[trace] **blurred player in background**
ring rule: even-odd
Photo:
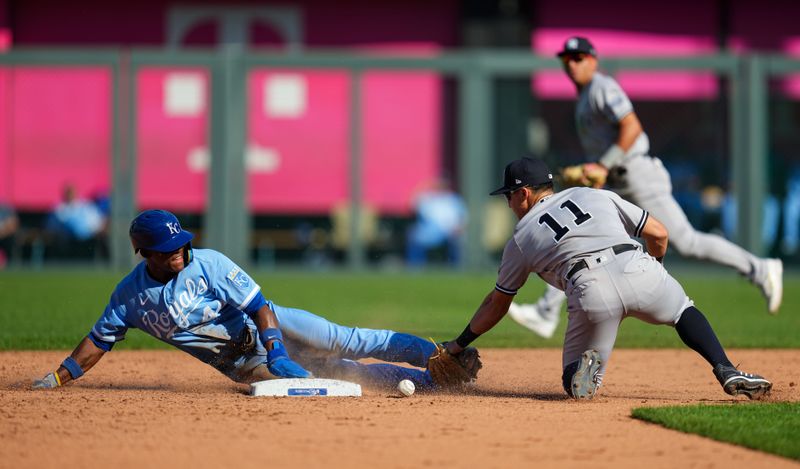
[[[103,255],[107,252],[106,229],[108,220],[98,207],[92,201],[79,196],[77,189],[74,185],[69,183],[64,186],[62,193],[62,199],[49,216],[45,225],[45,232],[54,254],[58,256],[72,257],[84,251],[99,249]]]
[[[313,376],[351,380],[370,385],[393,389],[402,379],[410,379],[421,391],[436,388],[427,370],[384,364],[363,364],[354,360],[370,357],[390,362],[404,362],[422,368],[437,349],[432,342],[410,335],[391,331],[344,327],[302,310],[283,307],[265,299],[258,284],[246,273],[223,254],[210,249],[192,249],[193,234],[182,229],[175,215],[161,210],[148,210],[137,216],[130,225],[132,247],[145,258],[116,287],[105,310],[88,335],[63,362],[59,368],[34,383],[34,389],[53,388],[80,377],[93,366],[124,337],[129,328],[137,328],[207,363],[236,382],[248,383],[275,378],[304,378]]]
[[[668,233],[664,226],[646,211],[610,191],[576,187],[554,193],[551,173],[542,159],[523,158],[509,163],[505,169],[504,185],[491,194],[503,194],[519,222],[504,250],[495,288],[488,294],[460,336],[446,345],[450,354],[458,354],[480,335],[494,327],[507,312],[514,296],[532,273],[536,273],[550,285],[567,294],[569,315],[562,356],[564,390],[575,399],[592,399],[599,387],[623,318],[634,317],[651,324],[673,326],[684,343],[697,352],[708,362],[724,391],[732,396],[743,394],[752,399],[759,399],[770,392],[772,383],[760,376],[740,371],[731,363],[706,318],[694,305],[678,282],[668,274],[661,263],[668,247]],[[633,240],[639,236],[645,240],[645,250]],[[657,370],[652,379],[658,381]]]
[[[429,250],[443,246],[447,249],[447,260],[451,266],[457,266],[461,263],[464,230],[467,220],[467,210],[463,199],[451,189],[450,184],[444,180],[439,180],[434,183],[431,188],[421,192],[415,197],[414,206],[416,219],[409,229],[406,250],[406,260],[409,266],[417,268],[425,265]]]
[[[578,91],[575,120],[579,137],[589,162],[582,165],[585,180],[597,179],[597,172],[602,173],[609,187],[623,197],[648,211],[663,222],[669,232],[672,245],[683,256],[709,261],[735,269],[759,288],[766,300],[768,313],[776,314],[781,304],[783,264],[780,259],[760,258],[719,236],[696,231],[673,196],[670,176],[659,158],[649,156],[649,141],[628,97],[614,79],[597,71],[598,63],[596,50],[588,39],[581,37],[570,37],[564,44],[563,50],[557,54],[561,60],[566,74]],[[522,305],[512,303],[508,312],[515,321],[544,337],[551,337],[558,323],[561,306],[566,298],[562,292],[549,286],[542,298],[534,304]]]

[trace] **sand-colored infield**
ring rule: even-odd
[[[600,397],[590,402],[567,401],[560,386],[560,350],[482,350],[485,365],[476,388],[468,395],[419,394],[403,399],[398,394],[365,388],[364,398],[250,398],[247,386],[236,384],[186,354],[175,351],[112,351],[82,379],[59,390],[28,391],[29,382],[58,364],[68,352],[0,352],[0,467],[109,467],[113,469],[153,467],[240,468],[311,467],[384,469],[388,468],[451,467],[469,468],[548,467],[688,468],[699,467],[800,467],[800,463],[696,436],[683,434],[630,418],[630,410],[635,407],[702,403],[748,405],[747,398],[733,399],[722,392],[706,364],[690,350],[616,350],[612,357]],[[800,401],[800,350],[732,350],[728,355],[745,370],[760,373],[774,381],[772,401]]]

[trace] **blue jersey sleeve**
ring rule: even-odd
[[[129,326],[125,320],[126,305],[119,302],[117,292],[115,292],[112,296],[102,315],[95,324],[89,335],[90,340],[97,346],[105,351],[109,351],[115,343],[123,340]]]
[[[261,290],[259,285],[242,269],[231,260],[222,254],[217,252],[215,257],[214,255],[209,278],[210,287],[215,293],[217,297],[225,303],[237,308],[242,311],[247,310],[249,305]]]
[[[261,307],[267,305],[266,299],[263,296],[261,292],[257,292],[255,296],[243,310],[249,317],[254,318]]]

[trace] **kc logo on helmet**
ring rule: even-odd
[[[170,222],[165,224],[168,227],[170,234],[176,234],[180,233],[181,229],[179,224]]]

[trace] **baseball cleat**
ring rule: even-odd
[[[740,371],[734,367],[720,364],[713,369],[714,373],[726,393],[733,396],[744,394],[750,399],[759,399],[769,394],[772,386],[772,383],[760,375],[752,374]]]
[[[542,309],[538,304],[531,304],[523,305],[512,302],[509,308],[508,313],[513,320],[519,324],[540,336],[547,339],[552,337],[558,324],[559,317],[557,313],[551,314],[549,319],[543,314]]]
[[[768,312],[771,314],[777,314],[782,301],[783,279],[782,280],[783,270],[783,262],[779,259],[765,259],[765,277],[760,286],[763,295],[766,299],[768,304]]]
[[[599,352],[595,350],[587,350],[582,355],[577,369],[571,380],[572,397],[579,400],[589,400],[593,398],[596,393],[598,387],[597,376],[602,364],[600,357]]]

